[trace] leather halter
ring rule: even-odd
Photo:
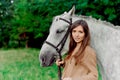
[[[50,42],[48,41],[43,42],[51,46],[56,49],[56,51],[60,54],[61,54],[61,50],[62,50],[66,41],[70,31],[70,27],[72,24],[72,19],[71,17],[69,22],[68,20],[61,18],[59,18],[59,19],[64,21],[68,23],[69,25],[68,29],[66,33],[59,43],[58,44],[57,46],[56,46]],[[59,49],[58,47],[61,45],[61,47]]]

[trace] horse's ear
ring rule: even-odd
[[[67,13],[71,16],[75,14],[75,6],[71,7],[73,8]]]
[[[66,12],[65,10],[64,14],[68,13]]]

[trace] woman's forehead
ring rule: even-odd
[[[75,30],[83,30],[83,27],[80,25],[74,28],[72,29]]]

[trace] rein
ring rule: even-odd
[[[69,26],[68,29],[65,35],[64,36],[61,40],[56,47],[55,45],[48,41],[45,41],[44,43],[48,44],[49,45],[56,49],[57,52],[58,52],[60,61],[62,61],[62,56],[61,56],[61,52],[64,46],[69,34],[70,31],[70,28],[72,24],[72,18],[70,18],[70,21],[67,20],[62,18],[59,18],[60,20],[62,20],[66,22],[69,24]],[[58,66],[58,76],[59,76],[59,80],[63,80],[61,78],[62,77],[61,68],[60,66]],[[58,48],[60,46],[60,48]],[[61,46],[60,45],[61,45]]]

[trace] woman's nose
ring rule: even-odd
[[[77,31],[75,35],[78,36],[79,36],[79,33]]]

